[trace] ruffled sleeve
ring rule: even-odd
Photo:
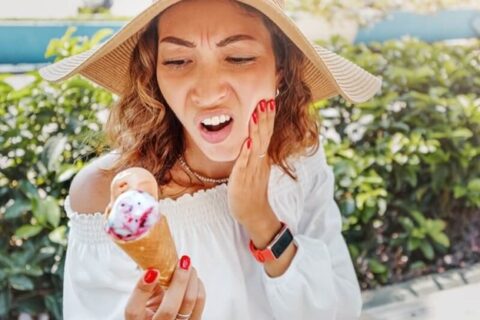
[[[360,288],[346,244],[341,232],[341,215],[338,207],[334,199],[334,177],[332,169],[327,165],[322,144],[318,151],[309,157],[304,157],[298,165],[299,187],[297,192],[292,191],[288,193],[280,192],[272,196],[271,201],[272,208],[281,219],[289,223],[297,246],[297,252],[285,273],[278,277],[272,278],[264,272],[262,277],[270,304],[276,320],[291,319],[314,320],[321,319],[325,320],[334,319],[359,319],[362,305]]]
[[[64,207],[68,217],[69,234],[64,273],[63,302],[63,314],[65,319],[73,320],[96,319],[124,319],[124,309],[131,292],[142,272],[129,257],[109,239],[103,230],[104,218],[102,213],[85,214],[76,212],[70,207],[69,196],[65,200]]]

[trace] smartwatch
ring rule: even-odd
[[[263,263],[276,260],[280,257],[293,240],[293,236],[290,230],[286,224],[281,221],[282,228],[275,236],[273,240],[270,242],[266,248],[261,250],[256,248],[251,239],[249,243],[249,248],[252,254],[258,262]]]

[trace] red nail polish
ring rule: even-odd
[[[188,270],[190,266],[190,257],[187,255],[185,255],[181,257],[180,263],[180,267],[185,270]]]
[[[273,111],[275,110],[275,100],[271,100],[270,103],[270,110]]]
[[[257,117],[257,114],[255,110],[254,113],[252,115],[253,120],[256,125],[258,121]]]
[[[252,142],[251,138],[248,138],[247,143],[247,148],[250,149],[252,144]]]
[[[159,273],[157,270],[150,268],[146,271],[144,278],[144,282],[148,284],[149,284],[153,283],[156,279]]]
[[[265,100],[261,100],[260,103],[260,110],[263,112],[265,112],[266,108],[266,102]]]

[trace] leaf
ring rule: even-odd
[[[467,187],[470,192],[476,193],[480,193],[480,180],[479,178],[475,178],[477,179],[470,180]]]
[[[438,219],[433,220],[428,218],[426,226],[427,232],[431,234],[434,233],[438,233],[445,229],[446,225],[445,221]]]
[[[449,239],[446,234],[442,233],[435,233],[437,234],[432,234],[430,235],[433,240],[437,243],[447,248],[450,246],[450,242]]]
[[[25,241],[22,245],[22,250],[18,250],[11,253],[10,256],[17,266],[22,266],[22,269],[25,265],[25,268],[37,253],[38,253],[37,248],[34,241]]]
[[[11,269],[15,267],[15,263],[12,261],[11,257],[6,255],[0,254],[0,266],[4,267],[5,268],[9,268]]]
[[[44,226],[46,226],[46,222],[47,220],[45,206],[43,203],[43,200],[37,197],[36,197],[32,199],[32,212],[39,225]]]
[[[15,231],[15,236],[26,239],[30,238],[38,234],[42,231],[43,227],[39,225],[23,225]]]
[[[363,223],[367,223],[368,222],[374,217],[377,212],[376,208],[368,207],[363,210],[361,218]]]
[[[459,129],[455,129],[452,133],[451,131],[450,136],[453,138],[469,138],[473,136],[473,134],[470,129],[464,128],[457,128]]]
[[[104,28],[99,30],[92,36],[93,37],[89,40],[89,44],[91,48],[92,47],[99,43],[100,41],[106,37],[111,36],[109,35],[113,34],[113,30],[108,28]]]
[[[51,312],[53,316],[54,319],[61,319],[62,317],[62,298],[60,294],[57,294],[53,295],[49,295],[45,296],[44,300],[47,310]]]
[[[464,186],[460,185],[458,185],[454,187],[454,198],[457,199],[458,199],[466,195],[468,190]]]
[[[423,241],[420,246],[420,248],[422,252],[427,259],[432,260],[434,257],[434,251],[432,246],[429,242],[425,241]]]
[[[44,199],[34,198],[32,206],[32,211],[34,216],[38,221],[39,225],[46,226],[47,221],[49,225],[55,228],[59,225],[61,217],[61,212],[58,204],[56,199],[51,196],[48,196]]]
[[[339,204],[342,210],[340,211],[346,216],[350,215],[354,213],[356,208],[355,207],[355,202],[352,198],[348,198]]]
[[[381,263],[378,260],[374,259],[370,259],[368,264],[371,271],[376,274],[381,274],[386,272],[387,270],[387,268]]]
[[[61,168],[61,172],[60,173],[57,177],[56,181],[57,183],[61,183],[66,181],[70,179],[77,171],[74,166],[69,166],[65,168]]]
[[[32,280],[28,277],[24,275],[14,275],[9,278],[9,283],[14,289],[22,291],[33,290],[34,288],[34,284]]]
[[[24,274],[27,275],[35,277],[39,277],[43,275],[43,270],[38,266],[32,266],[28,264],[25,267],[25,269]]]
[[[426,233],[425,229],[421,228],[414,228],[410,233],[410,234],[413,238],[420,239],[424,239],[426,235]]]
[[[64,150],[67,140],[66,136],[58,135],[49,138],[46,142],[44,148],[43,152],[41,153],[40,158],[42,162],[45,166],[49,172],[57,171],[60,166],[60,157]]]
[[[0,316],[5,317],[9,311],[10,309],[11,299],[11,295],[10,290],[7,290],[4,289],[0,290]]]
[[[404,179],[411,185],[409,186],[416,187],[417,185],[417,174],[415,171],[411,170],[408,170],[404,172],[405,174]],[[410,166],[409,168],[411,168]]]
[[[45,210],[46,215],[48,223],[55,228],[59,226],[61,216],[61,212],[56,199],[51,196],[47,196],[45,200],[41,201],[42,205],[42,209]]]
[[[426,220],[424,216],[420,211],[416,210],[410,210],[409,212],[410,214],[419,225],[422,226],[426,223]]]
[[[417,270],[421,270],[425,268],[426,266],[426,264],[422,261],[415,261],[417,262],[413,262],[410,266],[409,269],[412,271]]]
[[[412,252],[416,250],[420,246],[421,242],[421,240],[416,238],[409,238],[407,244],[407,250],[410,252]]]
[[[401,217],[400,216],[399,221],[402,225],[405,230],[405,231],[410,232],[414,229],[414,225],[410,218],[406,217]]]
[[[65,33],[61,38],[61,39],[63,42],[71,39],[71,37],[77,30],[78,29],[74,26],[69,26]]]
[[[48,237],[52,242],[60,244],[66,246],[67,243],[66,234],[67,229],[66,226],[59,226],[59,227],[50,232]]]
[[[18,218],[28,211],[31,210],[31,203],[26,201],[22,199],[16,199],[13,205],[7,208],[4,217],[6,220]]]
[[[34,185],[29,181],[25,179],[22,179],[20,182],[19,187],[20,189],[27,198],[31,199],[39,194],[36,186]]]
[[[351,244],[348,245],[349,252],[352,257],[353,261],[354,260],[359,256],[360,252],[360,251],[357,245]]]

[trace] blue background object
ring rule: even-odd
[[[452,10],[450,11],[441,11],[435,14],[424,15],[407,12],[397,12],[392,14],[384,20],[371,26],[360,29],[356,37],[355,42],[360,42],[383,41],[391,39],[397,39],[405,35],[410,35],[425,41],[430,42],[449,39],[455,39],[480,37],[480,10]]]
[[[74,26],[78,29],[72,36],[91,36],[96,33],[99,29],[106,28],[110,28],[116,31],[124,25],[126,21],[116,22],[69,22],[67,21],[57,22],[21,21],[23,22],[8,21],[0,22],[0,64],[35,63],[43,63],[53,61],[54,58],[45,59],[44,54],[51,38],[61,38],[67,30],[69,26]]]

